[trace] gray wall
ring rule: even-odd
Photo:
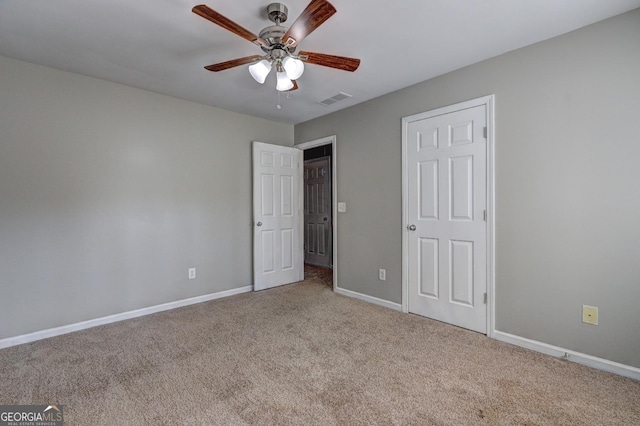
[[[293,145],[293,127],[77,75],[0,57],[0,339],[190,297],[252,285],[251,173],[251,140]],[[187,268],[197,267],[198,279],[187,281]]]
[[[337,135],[338,198],[349,206],[339,219],[339,286],[400,304],[401,300],[401,208],[401,117],[489,94],[496,94],[496,276],[497,330],[514,334],[640,368],[640,189],[640,136],[635,127],[640,120],[640,9],[599,23],[471,66],[295,127],[296,144],[329,135]],[[580,323],[582,304],[599,306],[600,325],[596,327]],[[377,268],[387,268],[387,282],[377,281]]]

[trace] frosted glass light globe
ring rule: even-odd
[[[286,72],[282,71],[277,73],[277,82],[276,89],[279,91],[285,91],[289,90],[294,87],[293,83],[288,77]]]
[[[263,84],[272,67],[270,62],[264,59],[250,66],[249,67],[249,71],[251,75],[258,83]]]
[[[301,60],[288,56],[282,61],[282,65],[285,70],[287,77],[291,80],[297,80],[303,74],[304,70],[304,64]]]

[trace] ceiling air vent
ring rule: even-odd
[[[327,106],[331,105],[335,103],[352,97],[352,95],[343,92],[339,92],[338,94],[319,102],[318,103],[322,105]]]

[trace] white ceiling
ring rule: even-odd
[[[300,89],[288,95],[276,92],[273,72],[263,86],[255,82],[244,66],[216,73],[203,70],[206,65],[262,52],[257,46],[192,13],[192,6],[203,3],[256,34],[270,23],[264,11],[270,0],[53,0],[0,0],[0,55],[40,64],[280,122],[297,124],[411,85],[499,54],[550,38],[639,7],[640,0],[350,0],[330,0],[338,12],[299,44],[302,50],[361,58],[360,69],[352,73],[309,64],[299,81]],[[310,0],[284,0],[290,12],[285,26],[291,25]],[[317,103],[340,92],[350,93],[354,97],[327,107]]]

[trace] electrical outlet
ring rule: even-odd
[[[379,269],[379,280],[385,281],[386,279],[386,269]]]
[[[583,305],[582,314],[582,322],[588,324],[594,325],[598,325],[598,308],[593,306]]]
[[[191,280],[196,279],[196,268],[189,268],[188,271],[188,279]]]

